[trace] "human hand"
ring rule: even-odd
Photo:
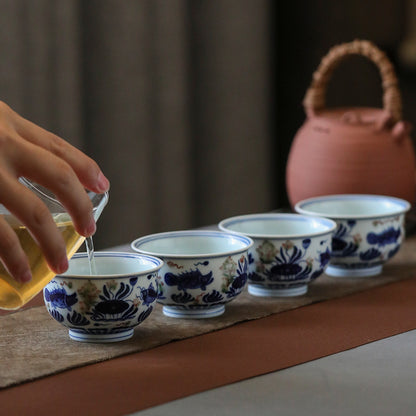
[[[68,263],[64,241],[48,209],[36,195],[17,180],[23,176],[47,188],[55,194],[71,216],[76,230],[81,235],[88,237],[95,233],[96,228],[92,210],[92,204],[84,188],[86,188],[96,193],[108,192],[109,182],[103,174],[95,161],[62,139],[20,116],[6,104],[0,101],[0,201],[20,222],[26,226],[40,247],[51,269],[56,273],[63,273],[68,269]],[[31,272],[27,257],[21,246],[16,234],[4,218],[0,214],[0,258],[7,270],[17,281],[26,282],[31,279]]]

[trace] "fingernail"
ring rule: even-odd
[[[32,275],[30,271],[29,270],[23,273],[23,274],[19,276],[19,281],[23,283],[29,282],[32,278]]]
[[[110,184],[108,180],[101,171],[98,176],[98,187],[101,192],[105,192],[108,191]]]
[[[85,230],[85,236],[91,236],[95,234],[96,230],[96,224],[94,219],[91,219],[90,223],[88,225]]]
[[[61,261],[57,268],[57,272],[58,274],[62,274],[66,272],[68,268],[69,264],[68,265],[68,260],[65,256]]]

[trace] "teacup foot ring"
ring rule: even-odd
[[[343,268],[330,265],[326,269],[325,273],[330,276],[343,278],[344,277],[368,277],[375,276],[381,274],[383,266],[381,265],[365,268],[361,268],[353,269]]]
[[[128,339],[132,337],[134,332],[134,328],[129,328],[124,331],[110,334],[89,334],[71,329],[69,329],[69,337],[73,340],[81,342],[102,343],[107,343],[123,341]]]
[[[215,306],[197,309],[184,309],[179,307],[171,306],[163,306],[163,311],[164,315],[174,318],[202,319],[215,317],[219,316],[223,314],[225,310],[225,305],[215,305]]]
[[[307,293],[308,288],[307,284],[293,288],[288,288],[284,289],[280,288],[279,289],[273,288],[269,288],[263,287],[259,285],[249,284],[248,287],[248,291],[251,295],[263,297],[291,297],[305,295],[303,294]]]

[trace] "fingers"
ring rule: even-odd
[[[17,180],[19,176],[24,176],[44,186],[54,193],[70,215],[78,233],[86,237],[95,233],[95,223],[92,211],[92,204],[84,188],[97,193],[108,191],[109,183],[96,163],[83,153],[60,138],[21,117],[0,100],[0,202],[17,218],[24,224],[40,247],[51,269],[57,273],[62,273],[67,270],[68,262],[63,238],[46,206],[36,195]],[[14,231],[0,214],[0,257],[8,271],[19,281],[26,281],[30,279],[30,270],[27,258]]]
[[[23,283],[30,281],[32,277],[30,267],[27,256],[21,246],[17,235],[4,218],[0,215],[0,258],[7,271],[14,277],[16,281]]]
[[[62,273],[67,270],[68,266],[65,243],[48,209],[43,203],[34,193],[11,177],[3,175],[0,178],[0,187],[2,190],[2,197],[3,205],[22,223],[26,226],[32,236],[40,247],[50,268],[57,273]],[[25,279],[26,274],[25,270],[20,270],[18,266],[18,261],[22,262],[20,266],[24,269],[27,267],[27,258],[24,262],[21,258],[26,257],[15,234],[15,238],[11,237],[10,230],[5,225],[5,220],[3,217],[0,222],[0,230],[1,240],[5,240],[0,245],[0,255],[10,271],[15,278]]]
[[[110,186],[109,182],[100,169],[96,162],[61,138],[29,121],[14,112],[14,127],[17,133],[24,138],[35,145],[39,146],[65,161],[71,166],[81,183],[88,189],[97,193],[102,193],[108,191]]]
[[[91,201],[82,185],[71,167],[66,162],[40,147],[27,142],[20,143],[20,149],[18,161],[15,162],[18,175],[27,177],[51,190],[65,207],[73,220],[74,225],[78,233],[87,237],[95,233],[96,227],[93,215],[93,209]],[[31,218],[27,218],[25,224],[31,227]],[[13,191],[16,198],[21,197],[13,187]],[[20,215],[25,216],[24,211]],[[16,205],[14,209],[19,209]]]

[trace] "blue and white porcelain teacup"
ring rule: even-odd
[[[146,319],[152,311],[157,298],[157,275],[163,264],[160,259],[135,253],[111,252],[96,252],[94,256],[95,268],[92,275],[87,253],[77,253],[69,260],[69,268],[64,274],[56,276],[46,286],[43,291],[44,301],[49,314],[57,321],[68,328],[70,338],[77,341],[102,343],[121,341],[132,337],[134,328]]]
[[[337,227],[333,235],[332,252],[331,261],[326,273],[333,276],[342,277],[360,277],[377,275],[381,273],[384,264],[398,252],[405,237],[405,214],[410,208],[410,203],[404,200],[389,196],[360,194],[342,194],[317,197],[308,199],[299,202],[294,206],[297,212],[306,215],[322,216],[333,219],[337,223]]]
[[[220,222],[218,226],[221,230],[243,234],[253,239],[254,244],[250,252],[250,267],[248,289],[250,294],[258,296],[273,296],[282,297],[303,295],[307,292],[309,283],[313,281],[323,273],[329,262],[330,258],[332,232],[334,231],[336,226],[335,222],[324,218],[304,216],[296,214],[264,213],[231,217]]]
[[[209,318],[221,315],[225,310],[225,304],[236,298],[246,286],[248,271],[248,251],[253,243],[251,239],[246,237],[218,231],[202,230],[191,230],[160,233],[146,236],[133,241],[131,245],[132,249],[142,254],[160,257],[165,262],[159,274],[159,293],[158,302],[163,304],[163,313],[168,316],[178,318]]]

